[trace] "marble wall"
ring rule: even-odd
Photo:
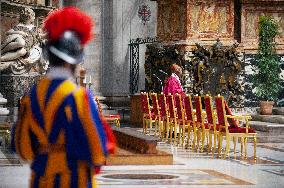
[[[100,95],[101,78],[102,60],[102,24],[101,20],[102,8],[102,4],[103,2],[99,0],[86,0],[82,1],[72,0],[66,0],[63,2],[63,6],[75,6],[79,8],[85,12],[92,17],[94,21],[94,26],[95,24],[93,31],[94,36],[93,40],[89,43],[85,49],[85,60],[83,66],[86,70],[86,73],[88,79],[91,74],[92,78],[92,81],[93,85],[91,87],[92,91],[97,95]]]
[[[92,87],[95,93],[105,96],[125,96],[129,94],[129,79],[130,75],[129,64],[129,46],[128,46],[130,39],[138,38],[152,37],[156,36],[156,3],[148,0],[87,0],[83,1],[69,0],[64,0],[64,6],[70,5],[77,6],[92,16],[95,22],[95,27],[94,31],[95,37],[91,43],[86,49],[86,60],[83,66],[87,71],[87,75],[92,75],[94,83]],[[139,90],[143,90],[145,85],[144,81],[145,77],[144,68],[144,64],[146,45],[140,45],[140,57]],[[145,3],[150,8],[151,14],[150,20],[144,24],[138,16],[138,8]]]
[[[134,1],[126,0],[105,0],[103,10],[103,47],[102,45],[103,53],[103,58],[102,83],[101,90],[104,95],[109,96],[121,96],[129,94],[130,71],[129,56],[129,46],[128,46],[130,39],[152,37],[156,37],[156,2],[152,2],[148,0],[138,0]],[[146,45],[140,45],[139,80],[139,84],[138,91],[145,89],[145,77],[144,68]],[[150,8],[151,14],[149,21],[144,24],[138,15],[138,10],[141,5],[146,5]]]

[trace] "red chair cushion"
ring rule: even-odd
[[[112,118],[120,118],[120,115],[118,114],[112,114],[110,115],[106,115],[103,117]]]
[[[231,128],[229,128],[229,132],[232,133],[246,133],[246,128],[244,127],[236,127],[238,128],[233,127]],[[251,128],[249,128],[248,131],[248,133],[255,133],[255,130]],[[225,132],[226,131],[224,127],[223,129],[222,127],[221,132]]]

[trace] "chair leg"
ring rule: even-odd
[[[245,154],[245,159],[247,159],[247,137],[245,137],[244,140]]]
[[[202,136],[201,141],[201,152],[205,151],[204,150],[205,134],[207,133],[205,133],[205,129],[202,129],[201,136]]]
[[[208,153],[212,151],[212,135],[213,135],[209,130],[209,140],[208,149]]]
[[[198,132],[196,127],[194,126],[193,130],[194,129],[193,131],[194,133],[193,137],[194,135],[193,142],[193,150],[197,149],[197,142]]]
[[[172,143],[172,131],[173,127],[171,122],[169,128],[169,132],[170,136],[169,134],[170,138],[170,143]]]
[[[226,148],[224,156],[224,159],[226,159],[226,157],[230,158],[230,153],[229,155],[230,149],[230,137],[228,134],[226,137]]]
[[[147,128],[148,124],[147,126],[149,120],[145,119],[145,134],[147,134]]]
[[[221,154],[222,146],[223,135],[220,134],[218,137],[218,141],[219,139],[218,144],[218,157],[221,158]]]
[[[214,144],[212,153],[213,157],[214,157],[216,149],[217,141],[217,136],[218,136],[215,130],[214,133]]]
[[[256,149],[257,139],[255,135],[254,137],[254,160],[256,161],[257,160],[256,153]]]
[[[236,160],[236,143],[238,138],[237,137],[233,137],[234,147],[234,157]]]
[[[201,135],[199,134],[201,134],[200,129],[197,129],[197,137],[196,150],[200,150],[200,139]]]
[[[174,146],[178,145],[177,144],[177,140],[176,142],[177,136],[177,125],[178,124],[174,123]],[[180,133],[179,132],[179,134],[180,134]]]
[[[179,131],[179,135],[176,137],[178,137],[177,140],[178,138],[177,143],[179,146],[181,144],[183,147],[183,143],[181,143],[182,141],[183,133],[182,126],[181,128],[180,124],[178,124],[178,128],[177,128]]]
[[[189,147],[190,143],[190,140],[191,128],[190,124],[188,124],[188,129],[187,142],[187,146],[189,149],[190,145]]]
[[[185,139],[185,131],[186,133],[185,128],[185,124],[183,124],[182,129],[182,147],[184,145]]]
[[[158,135],[157,134],[157,120],[155,120],[155,127],[154,136]]]
[[[166,133],[165,137],[166,141],[168,140],[169,136],[169,126],[170,128],[169,123],[171,122],[166,122],[165,135]]]
[[[165,124],[167,122],[163,121],[162,120],[160,129],[161,133],[161,137],[163,141],[165,138],[166,131]]]
[[[244,141],[242,136],[240,139],[241,151],[241,159],[243,156],[243,145]]]
[[[160,120],[158,120],[158,130],[159,132],[158,133],[160,138],[162,138],[162,133],[161,129],[162,125],[162,121]]]

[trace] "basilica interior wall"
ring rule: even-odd
[[[156,37],[156,2],[152,2],[145,0],[134,1],[124,0],[117,0],[115,1],[105,1],[103,12],[103,22],[104,28],[103,33],[104,37],[103,48],[103,65],[102,84],[102,93],[107,96],[124,96],[129,94],[130,68],[129,61],[129,45],[130,39],[152,37]],[[140,45],[139,78],[139,90],[144,90],[145,80],[144,66],[146,45]],[[148,6],[151,12],[150,20],[143,24],[140,17],[139,19],[138,12],[139,6],[144,4]]]

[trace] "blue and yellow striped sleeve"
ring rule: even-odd
[[[78,153],[79,158],[87,160],[91,166],[97,166],[105,164],[106,157],[108,153],[106,145],[106,135],[97,109],[90,94],[85,90],[85,89],[81,88],[74,92],[75,108],[72,108],[76,110],[75,114],[77,114],[78,118],[73,115],[73,125],[76,133],[76,137],[81,140],[77,141],[78,146],[81,153]]]

